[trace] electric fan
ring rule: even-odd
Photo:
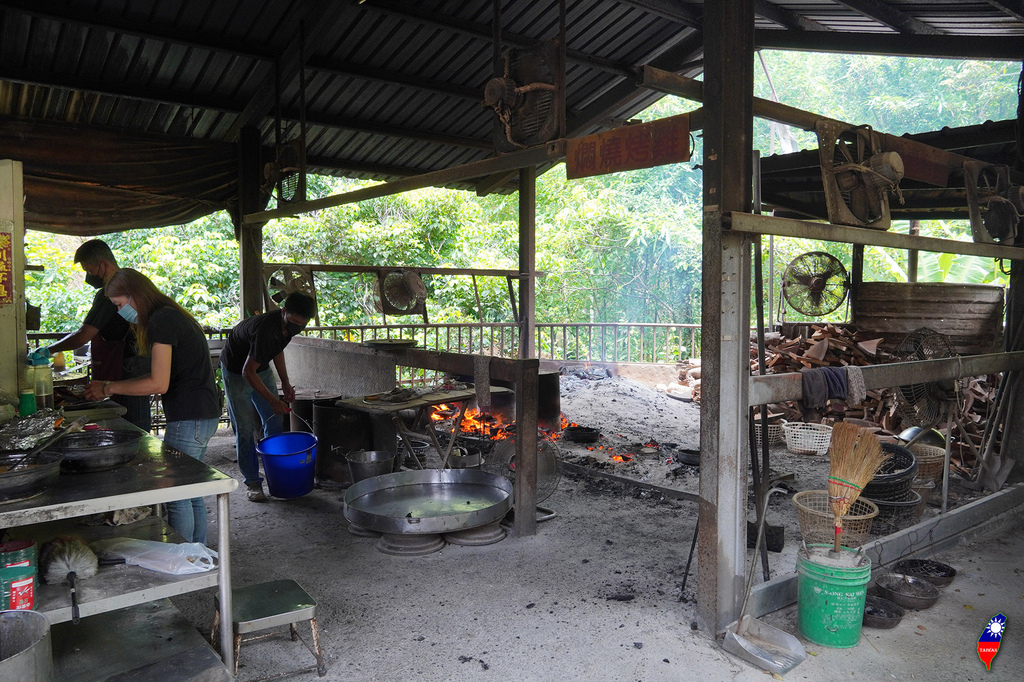
[[[279,202],[284,203],[301,201],[305,200],[306,190],[306,163],[304,141],[300,138],[276,146],[275,160],[264,165],[264,183],[261,189],[266,193],[275,192]]]
[[[383,269],[378,272],[377,284],[378,304],[379,311],[386,315],[422,315],[426,323],[426,306],[427,290],[419,274],[413,270],[397,269]]]
[[[950,407],[956,408],[953,412],[959,412],[959,401],[960,393],[958,380],[953,379],[946,379],[938,381],[909,384],[897,387],[895,394],[897,409],[903,420],[912,425],[927,428],[935,425],[950,414]],[[918,328],[902,339],[892,355],[897,362],[906,362],[953,357],[957,355],[946,336],[930,328]]]
[[[300,292],[309,296],[316,300],[316,292],[312,270],[303,267],[291,265],[283,266],[266,266],[263,271],[264,277],[264,303],[268,311],[282,307],[287,296],[294,292]],[[318,312],[315,317],[315,324],[319,326]]]
[[[560,74],[558,40],[541,42],[531,48],[512,49],[505,53],[503,74],[489,80],[485,87],[483,104],[495,111],[502,134],[496,137],[496,147],[499,152],[510,151],[539,144],[558,137],[561,104],[559,82]]]
[[[1013,184],[1010,178],[1010,169],[1004,165],[996,165],[974,160],[967,160],[963,165],[965,189],[973,238],[975,242],[990,243],[1014,243],[1019,232],[1021,221],[1024,216],[1024,187]]]
[[[538,505],[549,498],[557,488],[561,478],[561,465],[556,444],[549,439],[537,437],[537,494],[536,501]],[[483,469],[493,474],[504,476],[516,484],[516,442],[514,437],[497,442],[492,453],[484,459]],[[537,521],[543,521],[554,517],[556,512],[538,507],[539,515]]]
[[[809,316],[822,316],[835,310],[845,301],[850,285],[850,281],[846,269],[838,259],[826,252],[809,252],[797,256],[787,267],[782,276],[782,292],[788,304],[797,311]]]
[[[832,120],[819,120],[815,127],[819,145],[819,159],[829,221],[838,224],[875,228],[887,230],[891,224],[888,194],[894,191],[903,203],[898,186],[904,175],[904,165],[899,153],[882,150],[882,137],[866,126],[853,126]]]

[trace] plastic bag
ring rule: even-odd
[[[207,572],[216,567],[217,553],[201,543],[168,543],[127,538],[113,538],[95,542],[91,545],[94,551],[102,558],[123,558],[125,563],[172,575],[182,575]]]

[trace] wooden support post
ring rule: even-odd
[[[0,389],[17,398],[20,387],[27,387],[25,375],[26,347],[26,304],[24,280],[25,257],[24,248],[24,199],[22,162],[5,159],[0,161]]]
[[[513,502],[515,510],[514,532],[519,537],[536,535],[537,478],[537,430],[538,408],[538,381],[539,359],[525,359],[517,363],[517,378],[515,388],[516,416],[516,482]]]
[[[236,224],[236,237],[239,242],[240,294],[240,320],[263,311],[262,239],[264,223],[244,223],[241,216],[261,210],[264,204],[260,194],[261,163],[260,156],[260,137],[258,129],[251,127],[243,129],[238,143],[239,153],[239,209]]]
[[[705,79],[703,268],[702,281],[702,361],[701,443],[702,461],[700,481],[697,607],[705,628],[716,634],[739,614],[746,552],[745,532],[748,447],[746,428],[749,370],[750,276],[750,237],[727,230],[724,218],[730,211],[750,212],[752,191],[753,46],[753,0],[724,0],[705,4]]]
[[[519,170],[519,279],[520,358],[535,358],[535,303],[536,257],[535,215],[536,203],[536,170],[533,165]]]
[[[919,251],[912,249],[908,251],[907,276],[907,281],[912,283],[918,281],[918,269]],[[913,236],[920,236],[920,220],[912,219],[909,223],[909,228],[908,233]]]

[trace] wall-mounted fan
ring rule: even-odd
[[[377,301],[379,311],[386,315],[400,316],[405,315],[422,315],[425,323],[427,322],[426,304],[427,290],[420,275],[416,270],[398,269],[383,269],[377,272]]]
[[[1021,227],[1021,222],[1024,217],[1024,187],[1012,183],[1009,168],[1004,165],[994,165],[972,160],[964,163],[963,168],[965,187],[974,242],[993,243],[997,242],[1014,243]]]
[[[565,107],[560,97],[562,72],[559,66],[559,41],[552,40],[539,43],[532,48],[512,49],[505,53],[503,74],[489,80],[485,87],[483,105],[495,110],[501,131],[494,140],[496,148],[500,153],[544,143],[559,136],[560,111]]]
[[[826,252],[809,252],[797,256],[787,267],[782,276],[782,293],[787,303],[798,312],[811,316],[821,316],[836,310],[845,301],[850,285],[849,276],[844,266],[837,258]]]
[[[940,381],[909,384],[897,387],[895,392],[897,408],[904,421],[912,425],[922,427],[931,427],[950,415],[950,407],[955,415],[959,410],[959,400],[961,393],[959,383],[956,379],[946,379]],[[946,336],[930,328],[918,328],[903,338],[897,346],[893,354],[895,361],[905,362],[954,357],[958,355]]]
[[[866,126],[852,126],[833,120],[819,120],[815,126],[819,144],[819,159],[829,221],[836,224],[888,229],[891,224],[888,193],[895,192],[899,197],[899,183],[904,174],[904,165],[899,153],[882,151],[882,137]]]
[[[263,170],[264,182],[261,188],[267,194],[274,192],[279,202],[284,203],[304,201],[306,196],[306,170],[305,147],[302,139],[298,138],[276,146],[276,155],[274,161],[266,163]]]
[[[264,280],[264,303],[267,310],[275,310],[283,306],[285,298],[293,292],[302,292],[316,300],[316,292],[313,272],[309,269],[294,265],[278,266],[265,266],[263,270]],[[319,327],[319,318],[318,313],[315,317],[315,324]]]
[[[561,478],[561,466],[558,447],[553,441],[537,436],[537,494],[536,501],[538,505],[548,499],[556,490]],[[483,468],[490,473],[504,476],[516,484],[516,442],[514,437],[497,442],[492,453],[485,458]],[[538,507],[538,521],[548,520],[556,515],[554,511]]]

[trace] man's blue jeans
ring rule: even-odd
[[[200,461],[204,460],[208,444],[218,427],[219,418],[176,421],[167,423],[163,440],[165,444]],[[189,500],[180,500],[167,503],[168,523],[188,542],[197,542],[206,544],[207,530],[206,507],[203,498],[193,498]]]
[[[243,375],[230,372],[222,365],[222,378],[229,415],[235,431],[238,464],[246,485],[257,485],[261,483],[254,431],[257,427],[253,410],[254,406],[260,422],[259,427],[261,438],[283,432],[283,418],[275,414],[270,403],[250,386]],[[273,396],[277,394],[276,383],[270,367],[256,374]]]

